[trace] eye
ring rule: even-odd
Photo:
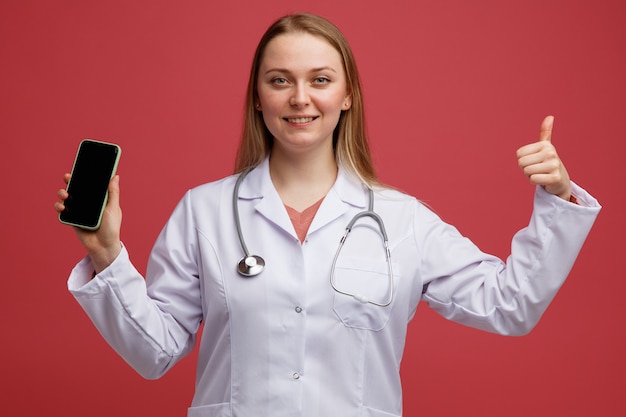
[[[282,86],[287,84],[288,83],[287,79],[286,79],[282,77],[275,77],[271,79],[271,84],[278,86]]]
[[[329,78],[325,77],[321,76],[323,77],[316,77],[314,80],[314,84],[319,85],[324,85],[330,83],[331,81]]]

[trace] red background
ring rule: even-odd
[[[540,122],[547,113],[556,115],[553,139],[573,178],[605,206],[570,276],[537,328],[528,337],[512,338],[491,335],[447,322],[422,305],[411,325],[403,367],[405,415],[557,416],[626,415],[626,324],[624,246],[624,120],[626,89],[626,6],[622,0],[528,0],[521,2],[444,0],[375,2],[323,0],[312,2],[270,0],[241,4],[235,1],[55,1],[3,0],[0,4],[0,133],[2,140],[1,264],[2,268],[0,414],[39,416],[53,411],[68,416],[184,416],[193,392],[195,353],[159,381],[144,381],[107,346],[67,291],[65,282],[70,269],[84,254],[71,229],[58,223],[52,206],[64,172],[70,169],[78,142],[86,137],[117,142],[124,148],[120,169],[124,215],[123,238],[137,267],[143,272],[152,242],[185,189],[230,174],[240,132],[245,86],[254,47],[265,28],[276,18],[288,12],[305,10],[323,14],[341,27],[353,47],[362,75],[373,151],[381,179],[424,200],[486,251],[507,257],[511,236],[528,220],[533,190],[516,167],[515,149],[537,139]]]

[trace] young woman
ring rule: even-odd
[[[507,263],[486,254],[414,198],[383,186],[376,179],[363,127],[363,107],[358,73],[349,46],[337,28],[323,18],[304,13],[278,19],[262,37],[255,55],[248,87],[246,119],[234,175],[187,191],[159,236],[150,257],[145,280],[134,268],[120,240],[119,178],[110,181],[110,196],[101,228],[94,232],[75,229],[89,255],[73,269],[68,286],[110,345],[145,378],[159,378],[193,348],[200,323],[204,323],[199,352],[196,391],[188,416],[400,416],[402,400],[399,371],[408,323],[422,299],[443,316],[472,327],[503,334],[524,334],[532,329],[565,279],[600,208],[596,200],[571,181],[550,140],[552,117],[543,120],[539,140],[518,150],[519,165],[536,187],[534,209],[529,226],[515,235]],[[63,211],[67,191],[58,192],[57,212]]]

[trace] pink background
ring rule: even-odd
[[[553,140],[573,179],[601,200],[603,210],[569,278],[535,331],[521,339],[495,336],[447,322],[422,305],[412,323],[402,368],[405,416],[591,416],[626,416],[626,307],[624,185],[626,66],[626,3],[620,0],[433,1],[320,1],[272,0],[243,3],[235,1],[63,1],[5,0],[0,3],[0,125],[3,189],[0,264],[2,268],[0,414],[38,416],[56,411],[66,416],[184,416],[193,392],[195,352],[159,381],[144,381],[110,349],[66,290],[66,276],[84,254],[71,229],[58,223],[52,206],[64,172],[70,170],[78,142],[85,137],[116,142],[124,148],[120,168],[124,217],[123,238],[138,269],[142,272],[155,237],[186,189],[231,173],[240,132],[245,86],[253,51],[261,34],[274,19],[286,13],[307,10],[328,17],[342,29],[355,51],[363,81],[372,147],[381,180],[421,198],[485,250],[505,258],[508,254],[510,238],[529,218],[533,190],[516,166],[515,149],[537,139],[541,119],[549,113],[556,116]]]

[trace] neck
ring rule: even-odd
[[[291,154],[287,155],[275,149],[270,156],[270,175],[273,183],[284,204],[298,211],[303,211],[324,197],[335,183],[338,170],[336,162],[332,153],[295,155]]]

